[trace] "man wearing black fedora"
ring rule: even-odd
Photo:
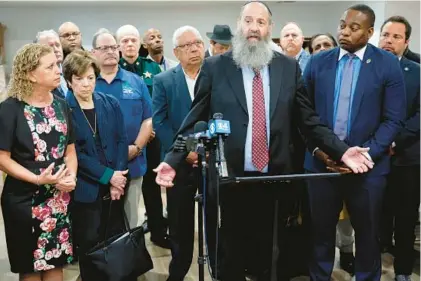
[[[225,53],[227,51],[231,48],[231,40],[233,35],[232,35],[230,27],[227,25],[215,25],[213,31],[214,32],[207,32],[206,34],[207,36],[210,40],[210,45],[209,49],[205,52],[205,58],[216,55]]]

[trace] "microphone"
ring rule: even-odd
[[[173,147],[174,151],[181,152],[195,152],[197,149],[197,144],[198,144],[200,140],[206,140],[210,139],[210,135],[208,130],[207,129],[207,123],[203,121],[200,121],[195,124],[194,129],[194,133],[189,135],[189,136],[178,135],[173,145]]]
[[[226,161],[224,153],[224,139],[231,133],[230,126],[230,122],[222,119],[224,114],[220,113],[216,113],[213,115],[213,119],[209,123],[209,132],[212,137],[217,137],[218,141],[217,150],[217,158],[219,161],[219,175],[224,178],[228,177],[228,170]]]

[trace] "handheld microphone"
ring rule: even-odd
[[[217,153],[217,158],[219,161],[219,175],[224,178],[228,177],[228,170],[226,161],[224,153],[224,138],[228,136],[231,132],[230,127],[230,121],[222,120],[223,114],[221,113],[214,113],[213,118],[209,123],[209,132],[212,137],[217,136],[218,140]]]

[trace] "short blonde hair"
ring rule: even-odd
[[[16,56],[14,57],[13,64],[12,72],[10,82],[8,88],[8,96],[21,100],[32,95],[33,87],[33,82],[29,80],[28,74],[36,69],[39,65],[41,58],[48,54],[53,53],[53,49],[49,46],[36,43],[30,43],[32,44],[27,44],[18,50]]]
[[[67,82],[72,82],[72,75],[81,76],[88,71],[89,67],[92,67],[94,71],[96,77],[98,77],[100,70],[99,66],[95,58],[89,51],[81,50],[75,50],[68,55],[64,61],[62,67],[63,72],[63,76]]]

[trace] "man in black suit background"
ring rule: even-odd
[[[368,150],[357,147],[350,148],[336,137],[331,130],[321,124],[319,118],[313,108],[312,97],[308,97],[301,79],[301,71],[297,62],[293,59],[272,51],[270,43],[272,27],[271,13],[267,5],[259,1],[245,3],[242,9],[233,40],[233,50],[222,55],[206,59],[195,87],[195,97],[191,110],[185,119],[178,133],[185,134],[191,132],[196,122],[200,120],[207,121],[214,113],[221,112],[226,120],[230,120],[232,132],[225,142],[225,154],[230,175],[237,176],[260,176],[292,173],[293,169],[292,147],[298,138],[298,125],[307,138],[321,146],[334,160],[343,162],[356,173],[366,172],[374,166],[360,153]],[[245,258],[252,252],[259,281],[269,280],[272,244],[272,230],[274,207],[276,195],[272,189],[259,184],[221,186],[221,196],[220,200],[224,256],[222,262],[221,277],[223,281],[245,281]],[[187,153],[171,151],[157,168],[157,184],[168,188],[172,187],[176,172],[186,157]],[[255,222],[252,227],[249,222]]]
[[[231,48],[232,41],[232,35],[230,27],[227,25],[215,25],[213,31],[214,32],[207,32],[206,34],[209,39],[210,39],[210,44],[209,48],[205,53],[205,58],[216,55],[225,53],[226,52]]]

